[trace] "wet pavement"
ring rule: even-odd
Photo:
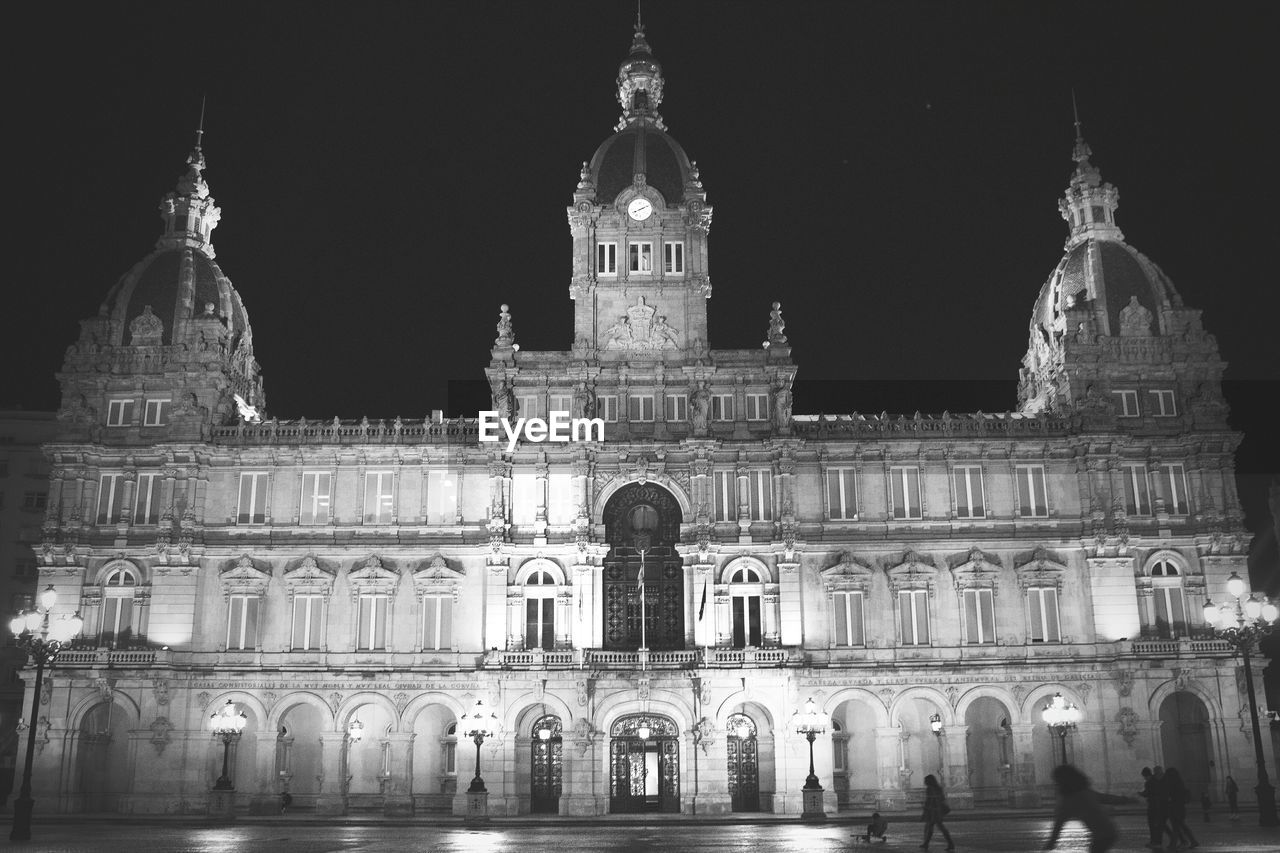
[[[921,824],[906,819],[891,821],[887,843],[854,843],[856,824],[844,815],[825,824],[805,825],[792,818],[772,818],[749,823],[701,818],[606,818],[568,822],[554,818],[512,820],[496,819],[478,828],[420,818],[395,822],[378,819],[357,819],[334,822],[292,816],[242,819],[229,824],[214,825],[191,819],[111,817],[102,819],[38,816],[31,842],[10,844],[9,848],[54,853],[237,853],[259,851],[272,853],[396,853],[413,850],[434,853],[527,853],[546,850],[558,853],[589,853],[593,851],[687,853],[835,853],[839,851],[918,851],[922,836]],[[971,813],[948,823],[959,852],[1026,853],[1042,850],[1051,825],[1047,816],[985,815]],[[1192,823],[1201,843],[1198,850],[1237,853],[1277,853],[1280,849],[1280,829],[1258,827],[1254,815],[1237,822]],[[1147,853],[1145,819],[1140,815],[1120,815],[1121,839],[1114,853]],[[1069,853],[1083,853],[1089,849],[1085,830],[1075,823],[1064,830],[1057,849]],[[941,852],[946,845],[937,837],[930,849]]]

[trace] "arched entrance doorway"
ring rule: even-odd
[[[730,716],[727,721],[727,733],[726,746],[728,783],[732,812],[754,812],[760,810],[759,752],[756,726],[753,720],[745,714],[738,713]]]
[[[975,806],[1012,806],[1013,743],[1009,709],[999,700],[992,697],[978,697],[965,709],[964,722],[967,728],[966,751],[970,781]]]
[[[1209,790],[1212,782],[1209,765],[1211,749],[1208,711],[1202,700],[1190,692],[1175,692],[1167,697],[1160,705],[1159,717],[1164,767],[1177,767],[1194,801],[1205,790]]]
[[[95,705],[86,713],[79,728],[78,739],[77,773],[80,798],[80,810],[88,812],[118,811],[122,797],[129,793],[130,783],[133,777],[129,737],[136,724],[132,712],[114,701]]]
[[[562,723],[558,716],[546,715],[534,722],[531,734],[531,783],[530,812],[557,814],[562,790]]]
[[[675,551],[682,516],[679,505],[673,495],[662,487],[649,483],[633,483],[619,489],[609,500],[603,513],[607,540],[612,547],[604,562],[604,645],[606,649],[633,650],[644,646],[656,650],[684,649],[684,610],[685,600],[683,560]],[[643,566],[643,586],[639,583]]]
[[[610,811],[616,813],[652,811],[663,812],[679,812],[679,750],[678,729],[674,721],[664,716],[653,714],[637,714],[620,718],[611,728]]]

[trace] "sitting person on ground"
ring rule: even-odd
[[[870,842],[873,837],[885,842],[888,822],[879,812],[872,813],[872,815],[865,834],[863,837],[865,841]]]

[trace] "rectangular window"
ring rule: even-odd
[[[1189,515],[1189,506],[1185,472],[1184,466],[1180,463],[1160,465],[1160,480],[1164,492],[1165,510],[1172,515]]]
[[[1095,223],[1105,223],[1106,219],[1105,212],[1105,208],[1101,206],[1095,205],[1091,207],[1092,221]]]
[[[554,650],[554,609],[555,597],[540,597],[538,598],[526,598],[526,618],[525,645],[526,649],[540,648],[546,650]]]
[[[424,650],[437,650],[450,649],[452,645],[452,595],[426,595],[423,599],[423,642],[422,646]]]
[[[1031,588],[1027,590],[1029,613],[1030,641],[1034,643],[1055,643],[1060,642],[1059,614],[1056,588],[1045,587],[1041,588]]]
[[[1151,506],[1148,481],[1147,468],[1143,465],[1122,465],[1126,506],[1126,512],[1130,515],[1145,516],[1151,514]]]
[[[1174,639],[1186,635],[1186,620],[1183,590],[1177,586],[1158,586],[1153,589],[1153,596],[1155,607],[1156,633],[1159,638]]]
[[[166,426],[169,422],[169,415],[172,402],[168,399],[149,399],[145,401],[144,416],[144,426]]]
[[[629,244],[629,272],[639,274],[651,274],[653,270],[653,246],[651,242],[634,242]]]
[[[1177,415],[1174,390],[1168,389],[1159,389],[1150,391],[1151,404],[1150,408],[1153,415],[1157,417],[1171,417]]]
[[[731,641],[734,648],[757,647],[762,646],[761,613],[761,597],[757,595],[733,595],[731,599],[732,633]]]
[[[899,609],[899,618],[901,629],[901,645],[929,645],[928,595],[927,590],[903,590],[898,593]]]
[[[384,650],[386,646],[386,627],[389,601],[388,596],[377,594],[362,594],[359,599],[357,650]]]
[[[321,650],[324,598],[320,595],[299,595],[294,598],[291,648],[295,650]]]
[[[534,394],[532,395],[522,395],[517,398],[517,416],[528,419],[536,417],[541,418],[545,418],[545,413],[542,409],[542,400],[541,395]]]
[[[602,395],[597,397],[597,416],[601,418],[607,423],[616,423],[618,420],[618,398],[614,395]]]
[[[102,598],[102,612],[100,638],[101,645],[114,647],[117,642],[124,642],[132,638],[132,609],[133,599],[132,595],[122,596],[108,596]]]
[[[971,519],[985,517],[985,509],[982,470],[980,466],[964,466],[953,469],[953,485],[957,518]]]
[[[229,599],[228,621],[226,650],[253,650],[256,646],[260,597],[255,595],[232,595]]]
[[[548,523],[555,525],[564,525],[573,523],[578,515],[574,500],[573,479],[571,473],[561,472],[549,473],[547,480],[548,496]]]
[[[22,510],[30,512],[41,512],[45,511],[47,507],[48,497],[47,493],[37,492],[25,492],[23,498]]]
[[[597,243],[597,275],[617,275],[617,243],[609,242],[607,243]]]
[[[835,642],[836,647],[859,647],[865,645],[865,639],[863,605],[863,593],[859,591],[838,591],[833,594]]]
[[[537,510],[542,496],[538,491],[543,482],[534,473],[527,471],[513,473],[511,478],[512,524],[533,524],[537,517]]]
[[[966,644],[991,644],[995,642],[993,589],[968,588],[963,590],[964,626]]]
[[[750,518],[754,521],[772,521],[772,472],[767,470],[753,470],[748,472]]]
[[[448,471],[442,470],[433,470],[428,472],[427,483],[427,524],[455,524],[457,520],[457,505],[458,499],[457,478]]]
[[[732,394],[714,394],[711,400],[712,405],[711,416],[714,421],[734,421],[734,398]]]
[[[109,400],[108,405],[107,426],[128,426],[132,424],[133,416],[134,400]]]
[[[1048,517],[1047,498],[1045,488],[1045,472],[1043,466],[1035,465],[1021,465],[1015,467],[1020,515],[1024,517]]]
[[[393,488],[394,480],[392,472],[367,472],[365,476],[364,511],[364,524],[391,524],[394,516],[394,497]]]
[[[668,422],[684,422],[688,420],[688,398],[687,394],[668,394],[665,398],[665,417]]]
[[[327,472],[312,472],[303,474],[299,524],[304,525],[312,525],[327,524],[330,519],[330,496],[331,474]]]
[[[160,475],[156,473],[138,474],[136,482],[135,507],[132,520],[134,524],[158,524],[160,515]]]
[[[750,421],[764,421],[768,419],[768,395],[760,393],[748,393],[745,398],[746,406],[746,418]]]
[[[919,469],[914,467],[891,467],[890,473],[893,507],[893,517],[897,519],[922,519],[922,507],[920,495]]]
[[[1115,400],[1116,412],[1119,417],[1138,417],[1140,413],[1138,405],[1138,394],[1136,390],[1119,390],[1111,392]]]
[[[654,407],[655,399],[653,395],[633,395],[629,397],[628,417],[631,422],[652,422],[654,418]]]
[[[828,518],[832,520],[857,520],[857,512],[856,472],[854,468],[834,468],[828,470],[826,474],[827,482]]]
[[[266,509],[267,473],[241,473],[240,478],[239,501],[237,519],[237,524],[265,524]]]
[[[554,394],[550,396],[550,403],[549,408],[551,412],[563,412],[572,413],[572,406],[573,398],[571,394]]]
[[[684,246],[683,242],[676,241],[664,243],[664,272],[669,275],[677,275],[685,273],[684,260]]]
[[[714,471],[713,476],[715,505],[714,516],[714,521],[736,521],[737,517],[736,484],[736,477],[733,471]]]
[[[100,479],[98,498],[97,524],[113,524],[120,521],[124,503],[124,480],[122,474],[103,474]]]

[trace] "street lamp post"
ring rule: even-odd
[[[1257,779],[1256,792],[1260,826],[1276,826],[1278,822],[1274,788],[1269,779],[1265,763],[1257,702],[1251,667],[1251,652],[1260,640],[1270,634],[1275,628],[1280,609],[1266,597],[1245,596],[1246,583],[1233,571],[1227,582],[1227,591],[1234,601],[1217,606],[1207,600],[1202,611],[1216,638],[1227,641],[1242,656],[1254,745]]]
[[[815,772],[813,745],[817,735],[826,731],[828,720],[828,715],[818,710],[813,699],[809,698],[806,702],[803,712],[797,709],[792,718],[793,730],[807,739],[809,747],[809,772],[802,790],[802,821],[822,821],[826,819],[823,801],[824,790]]]
[[[464,735],[472,738],[476,747],[475,775],[467,791],[467,820],[487,820],[487,799],[488,793],[480,773],[481,757],[481,747],[485,739],[496,736],[500,730],[500,722],[496,714],[485,707],[482,699],[477,701],[471,712],[462,714],[460,729]]]
[[[234,785],[229,775],[229,752],[231,744],[239,737],[247,722],[247,716],[242,712],[238,712],[232,700],[227,700],[226,704],[209,718],[212,732],[223,740],[224,750],[222,772],[214,787],[215,791],[234,792]]]
[[[50,584],[40,595],[39,604],[35,609],[21,613],[10,622],[10,629],[15,637],[15,644],[36,661],[36,679],[32,695],[31,716],[26,752],[26,762],[19,796],[14,803],[14,817],[10,840],[25,841],[31,839],[31,820],[34,803],[31,793],[31,781],[39,707],[45,667],[52,665],[59,652],[80,632],[83,622],[78,613],[69,618],[65,615],[51,623],[49,615],[57,600],[57,592]]]
[[[1073,703],[1068,703],[1060,693],[1056,693],[1043,709],[1043,718],[1051,731],[1057,734],[1061,745],[1062,764],[1067,764],[1066,738],[1069,731],[1075,727],[1082,718],[1082,711]]]
[[[946,784],[945,779],[945,756],[942,739],[943,737],[943,725],[941,715],[935,712],[930,718],[930,728],[935,736],[938,749],[939,763],[939,773],[942,778],[943,784]]]

